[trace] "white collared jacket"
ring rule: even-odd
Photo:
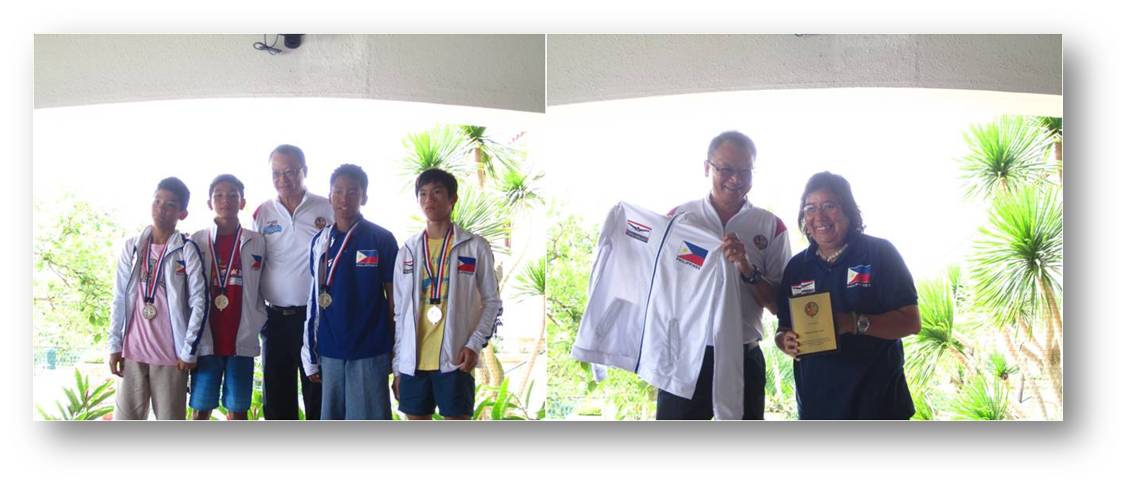
[[[242,283],[242,294],[240,320],[236,338],[236,356],[255,357],[261,352],[259,334],[267,319],[264,297],[261,291],[261,278],[265,264],[266,243],[262,235],[247,228],[242,228],[239,247]],[[217,228],[214,222],[209,229],[201,230],[192,235],[192,240],[202,251],[205,282],[211,282],[212,274],[213,249],[211,243],[215,237]],[[201,332],[202,336],[198,350],[198,355],[202,356],[214,354],[214,344],[210,325],[206,321]],[[209,300],[207,309],[211,309]]]
[[[493,253],[487,241],[454,225],[454,242],[449,260],[449,284],[446,319],[440,358],[440,372],[455,371],[458,355],[464,346],[479,353],[493,335],[502,306],[495,274]],[[420,286],[423,261],[422,246],[426,243],[421,232],[406,241],[398,253],[394,268],[395,338],[393,369],[397,374],[414,375],[417,363],[416,327],[420,314]]]
[[[203,324],[208,320],[208,292],[203,267],[203,258],[199,246],[178,231],[169,237],[165,251],[163,277],[167,298],[176,356],[185,363],[195,363]],[[128,238],[123,245],[117,268],[111,310],[108,344],[110,353],[120,353],[133,311],[132,306],[135,301],[135,293],[140,292],[141,260],[138,255],[147,256],[147,249],[138,249],[139,245],[147,242],[152,230],[150,225],[139,236]]]

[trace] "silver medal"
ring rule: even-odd
[[[326,291],[322,291],[318,297],[318,302],[319,306],[323,309],[328,308],[332,302],[332,298],[330,294]]]
[[[157,313],[157,309],[154,305],[150,303],[146,303],[143,308],[142,313],[143,317],[148,320],[151,320],[156,317]]]
[[[228,307],[229,303],[229,298],[225,295],[221,294],[216,296],[214,300],[216,308],[221,311]]]
[[[437,325],[442,318],[443,317],[443,313],[439,306],[435,305],[431,305],[426,312],[426,316],[429,321],[433,324]]]

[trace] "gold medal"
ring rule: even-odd
[[[143,308],[142,313],[143,317],[148,320],[151,320],[155,318],[157,314],[157,310],[155,306],[150,303],[146,303]]]
[[[427,309],[426,314],[427,319],[434,325],[437,325],[442,318],[443,317],[443,313],[439,306],[432,305]]]
[[[221,311],[227,308],[229,304],[229,298],[225,295],[221,294],[216,296],[214,300],[216,308]]]
[[[332,298],[330,294],[326,291],[322,291],[318,297],[318,303],[321,308],[324,309],[328,308],[332,302]]]

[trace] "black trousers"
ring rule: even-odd
[[[306,420],[317,420],[321,417],[322,384],[310,382],[302,369],[301,356],[306,308],[302,306],[285,308],[275,307],[268,307],[268,320],[262,331],[263,381],[263,408],[264,418],[268,420],[298,420],[298,384],[300,380]]]
[[[714,350],[712,346],[707,346],[701,368],[692,399],[686,399],[662,390],[658,393],[656,420],[709,420],[713,418],[713,402],[712,398]],[[759,345],[750,349],[746,346],[743,359],[744,375],[743,399],[744,405],[743,420],[763,420],[764,416],[765,384],[766,385],[764,357]]]

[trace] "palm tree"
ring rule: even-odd
[[[541,298],[541,324],[537,340],[526,361],[526,370],[525,375],[521,382],[520,389],[524,391],[523,395],[527,395],[532,385],[531,378],[535,365],[537,357],[542,351],[545,345],[546,315],[547,311],[545,297],[545,259],[541,258],[526,265],[517,277],[516,297],[520,300],[531,298]]]
[[[472,169],[465,161],[462,153],[465,141],[461,132],[455,127],[447,125],[441,125],[425,131],[408,134],[403,140],[403,144],[407,152],[407,156],[403,159],[401,173],[412,183],[419,174],[426,170],[434,168],[440,168],[458,176],[468,175]]]
[[[495,163],[507,168],[511,168],[517,152],[508,146],[497,142],[486,134],[487,128],[483,126],[467,125],[461,125],[459,129],[462,135],[464,149],[471,157],[478,179],[479,187],[484,187],[487,177],[492,178],[496,177],[498,168]]]
[[[994,202],[987,227],[981,229],[982,238],[974,243],[972,274],[976,290],[976,304],[990,312],[996,324],[1005,330],[1014,324],[1029,342],[1019,347],[1020,351],[1049,375],[1059,405],[1062,398],[1061,358],[1059,337],[1063,330],[1059,303],[1063,290],[1063,210],[1059,190],[1024,187],[1011,194],[998,197]],[[1044,321],[1044,337],[1040,345],[1033,337],[1033,325]]]
[[[489,192],[475,189],[471,187],[460,188],[458,200],[454,207],[451,217],[452,221],[459,226],[485,239],[491,246],[495,253],[509,254],[504,244],[510,217],[510,210],[499,198]]]
[[[1009,417],[1008,410],[1008,391],[1005,383],[1000,380],[993,378],[989,385],[985,376],[977,375],[969,384],[962,388],[959,394],[951,404],[957,418],[967,420],[1005,420]]]
[[[1057,164],[1057,168],[1059,179],[1059,183],[1063,183],[1063,131],[1062,118],[1058,117],[1052,117],[1040,116],[1035,118],[1036,123],[1042,127],[1051,137],[1053,141],[1054,151],[1054,159]]]
[[[1052,137],[1038,125],[1025,117],[1013,116],[1003,116],[994,122],[980,125],[973,125],[963,137],[971,150],[970,154],[964,157],[961,169],[968,184],[968,197],[992,196],[997,193],[1007,193],[1017,187],[1030,184],[1041,184],[1053,168],[1048,159],[1048,152],[1052,142]]]
[[[956,297],[959,291],[959,270],[949,273],[948,279],[924,282],[920,287],[918,303],[922,330],[910,340],[906,365],[909,377],[915,386],[921,387],[934,377],[937,368],[948,368],[958,364],[958,381],[964,382],[964,372],[974,370],[970,363],[972,348],[958,331]]]

